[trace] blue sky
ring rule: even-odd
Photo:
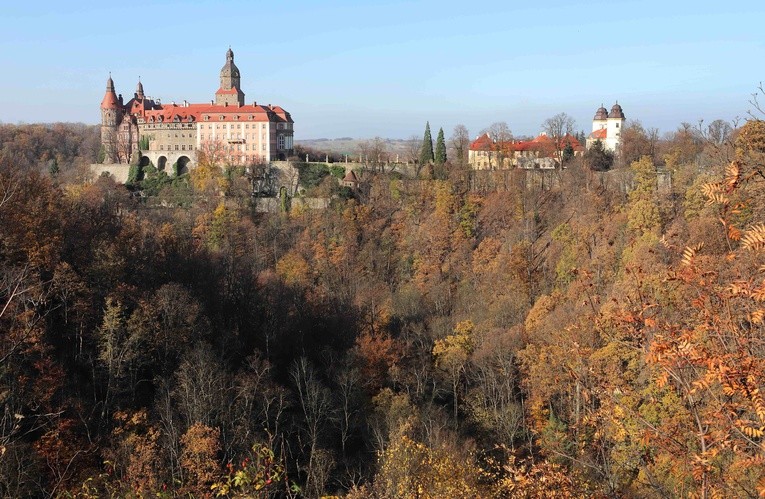
[[[0,121],[8,123],[67,121],[97,123],[106,78],[111,70],[118,92],[131,97],[139,75],[148,95],[167,101],[203,102],[212,99],[229,44],[234,50],[247,100],[281,105],[293,114],[297,139],[344,136],[405,138],[423,132],[425,120],[449,133],[457,123],[465,124],[473,137],[493,122],[505,120],[516,135],[537,134],[544,119],[563,111],[576,118],[579,129],[587,129],[597,107],[619,101],[628,117],[667,132],[681,123],[746,117],[752,92],[765,77],[765,2],[612,1],[480,2],[426,1],[196,1],[68,2],[42,0],[4,5],[0,17]]]

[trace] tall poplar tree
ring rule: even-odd
[[[423,141],[421,148],[420,155],[420,163],[422,166],[426,165],[430,163],[435,159],[434,155],[432,138],[430,129],[429,122],[426,122],[426,126]]]
[[[443,129],[440,127],[437,137],[434,161],[435,159],[435,164],[441,166],[445,164],[447,160],[447,153],[444,135]]]

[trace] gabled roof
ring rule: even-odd
[[[606,128],[602,128],[592,132],[589,136],[589,138],[595,139],[599,139],[603,140],[607,138],[607,130]]]
[[[544,133],[530,140],[509,141],[503,144],[504,153],[508,154],[513,152],[536,151],[552,154],[555,150],[555,141]],[[482,150],[480,151],[498,150],[499,147],[497,143],[493,141],[487,133],[477,138],[470,146],[470,150]],[[570,144],[575,151],[583,151],[584,149],[577,139],[572,135],[568,134],[560,139],[561,148],[565,148],[566,144]]]
[[[357,183],[359,182],[358,178],[353,170],[349,170],[346,174],[343,179],[343,182],[352,182]]]
[[[470,150],[488,150],[492,149],[494,145],[494,141],[490,137],[489,133],[485,133],[474,140],[470,145]]]
[[[146,110],[144,116],[147,121],[158,120],[160,116],[164,122],[172,121],[176,115],[183,121],[193,120],[194,121],[225,122],[238,121],[243,122],[254,121],[258,122],[281,121],[292,122],[291,116],[279,107],[279,112],[266,106],[254,104],[241,106],[231,105],[227,106],[214,104],[196,104],[180,105],[172,104],[166,105],[164,104],[153,109]],[[209,117],[206,121],[205,116]]]

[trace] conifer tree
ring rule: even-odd
[[[437,137],[435,152],[435,164],[441,166],[446,163],[447,159],[447,154],[445,142],[444,133],[442,128],[440,128]]]
[[[423,141],[421,148],[420,157],[420,165],[424,166],[431,163],[435,159],[434,155],[432,138],[430,129],[429,122],[426,122],[426,126]]]

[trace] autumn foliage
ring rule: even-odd
[[[332,200],[329,209],[264,213],[253,211],[241,172],[219,170],[211,158],[185,182],[166,186],[164,194],[130,191],[105,177],[84,182],[78,166],[89,147],[60,149],[42,140],[45,129],[8,131],[0,168],[0,495],[11,497],[456,497],[765,497],[765,345],[763,341],[765,318],[765,128],[759,120],[719,134],[684,126],[661,140],[634,125],[628,133],[630,162],[598,173],[576,158],[556,172],[467,172],[447,162],[437,180],[409,179],[393,173],[367,172],[363,197]],[[67,135],[54,126],[49,132],[65,143]],[[38,156],[17,153],[36,146]]]

